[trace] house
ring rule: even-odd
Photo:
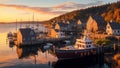
[[[40,25],[39,26],[39,27],[35,29],[34,30],[34,31],[36,35],[37,40],[38,39],[44,37],[46,37],[48,32],[49,32],[49,30],[48,26]]]
[[[80,19],[75,23],[77,24],[77,28],[80,30],[82,30],[86,28],[86,20]]]
[[[52,28],[48,34],[49,37],[54,38],[64,38],[65,37],[65,33],[54,29],[53,30]]]
[[[68,26],[69,24],[61,22],[57,22],[59,23],[56,23],[55,28],[55,30],[63,31],[67,31],[68,30]]]
[[[36,35],[33,29],[29,28],[21,28],[18,30],[17,37],[17,43],[18,45],[22,43],[31,43],[31,42],[36,40]]]
[[[107,22],[106,29],[106,33],[109,35],[120,35],[120,24],[116,22],[109,22],[108,24]]]
[[[89,16],[88,20],[86,24],[86,29],[90,32],[94,32],[92,33],[96,32],[99,33],[100,31],[100,33],[105,31],[106,23],[104,19],[102,19],[104,18],[98,15],[92,15],[94,16]]]

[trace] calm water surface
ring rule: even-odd
[[[81,62],[80,63],[77,61],[78,62],[74,61],[76,62],[71,61],[73,62],[69,61],[58,61],[56,57],[52,54],[48,52],[50,51],[43,51],[40,46],[34,47],[27,47],[19,48],[15,46],[14,47],[10,47],[6,40],[7,33],[11,31],[14,31],[12,32],[16,31],[16,24],[0,24],[0,68],[22,68],[20,67],[25,68],[41,68],[39,67],[44,68],[71,68],[71,67],[73,68],[77,66],[79,67],[77,68],[101,68],[99,67],[106,68],[110,68],[108,67],[107,66],[107,65],[103,63],[102,65],[99,65],[98,61],[97,61],[93,63],[91,61]],[[18,25],[18,29],[19,27],[21,25]],[[23,25],[25,25],[24,23]],[[90,64],[91,63],[93,64]]]

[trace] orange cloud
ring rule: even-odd
[[[8,7],[17,9],[22,10],[35,12],[39,13],[46,14],[59,15],[65,13],[69,11],[72,11],[78,9],[85,8],[89,6],[98,5],[102,4],[102,1],[98,1],[96,2],[85,4],[77,4],[73,2],[66,2],[62,4],[57,5],[52,7],[32,7],[21,5],[12,5],[4,4],[0,4],[0,7]]]
[[[28,16],[32,13],[30,12],[37,14],[37,16],[36,17],[40,20],[47,20],[62,14],[75,10],[79,9],[83,8],[82,9],[87,7],[90,6],[96,5],[100,5],[104,2],[100,1],[96,1],[91,3],[85,4],[79,4],[72,2],[66,2],[62,4],[59,4],[55,6],[47,7],[32,7],[23,5],[19,5],[5,4],[0,4],[0,8],[2,11],[1,7],[3,7],[4,9],[4,7],[8,9],[9,10],[8,11],[6,11],[4,10],[0,13],[4,16],[1,16],[0,20],[3,21],[9,21],[7,22],[11,21],[14,21],[14,18],[20,18],[20,16],[15,14],[16,13],[20,14],[21,15],[25,15],[21,17],[24,19],[22,20],[27,20],[27,17],[30,17]],[[11,9],[8,8],[11,8],[19,10],[23,10],[24,11],[19,13],[19,11],[14,11],[15,10],[11,11]],[[10,10],[10,11],[14,13],[14,15],[9,13],[10,12],[7,12]],[[5,1],[11,1],[9,0],[2,0]],[[0,1],[1,3],[1,0]]]
[[[4,2],[9,1],[11,0],[0,0],[0,2]]]
[[[96,2],[85,4],[79,4],[72,2],[65,2],[65,3],[54,6],[53,8],[58,9],[60,9],[65,10],[63,9],[69,10],[73,10],[77,9],[86,8],[89,6],[100,5],[102,4],[102,1],[94,1]]]
[[[4,4],[0,4],[0,7],[7,7],[14,8],[20,10],[30,11],[44,14],[55,14],[56,15],[58,13],[52,12],[52,9],[41,7],[32,7],[21,5],[12,5]]]

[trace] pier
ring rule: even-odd
[[[32,46],[37,45],[48,43],[54,43],[52,44],[59,43],[63,43],[64,41],[69,39],[69,37],[65,37],[67,38],[43,38],[33,41],[27,42],[23,42],[19,44],[18,43],[17,41],[14,41],[15,45],[20,46],[31,46],[34,45]]]

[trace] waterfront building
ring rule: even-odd
[[[86,29],[90,32],[94,32],[101,33],[105,32],[105,29],[106,23],[103,17],[102,17],[98,15],[93,15],[95,16],[89,16],[88,20],[86,24]]]
[[[64,38],[65,37],[65,33],[60,31],[54,30],[56,29],[51,29],[49,33],[48,34],[49,37],[54,38]]]
[[[22,43],[31,43],[31,42],[36,40],[36,35],[34,31],[35,30],[33,30],[30,28],[20,28],[17,33],[17,43],[18,45]]]
[[[116,22],[111,22],[107,23],[106,29],[106,33],[109,35],[120,35],[120,24]]]

